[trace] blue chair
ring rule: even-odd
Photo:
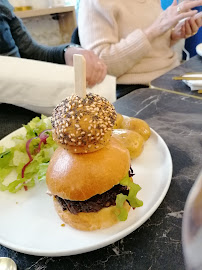
[[[201,27],[196,35],[193,36],[187,39],[186,38],[185,45],[185,49],[189,52],[190,56],[191,57],[195,56],[197,54],[196,51],[196,46],[201,43],[202,43],[202,27]],[[202,6],[195,8],[199,11],[197,12],[201,12],[202,10]],[[185,55],[183,55],[184,60],[185,59]]]
[[[172,4],[173,0],[161,0],[161,6],[163,10],[164,10]]]

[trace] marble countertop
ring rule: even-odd
[[[190,88],[184,83],[185,82],[172,80],[173,77],[177,76],[181,76],[186,73],[193,72],[201,72],[202,74],[202,57],[201,57],[197,55],[193,57],[190,60],[185,62],[179,66],[163,75],[152,81],[150,85],[155,88],[165,89],[185,94],[186,95],[197,96],[202,98],[202,94],[200,94],[196,91],[191,91]]]
[[[87,270],[91,269],[104,270],[127,270],[131,269],[146,270],[185,270],[182,251],[181,234],[181,229],[184,207],[187,196],[195,180],[201,169],[202,157],[201,149],[202,143],[201,133],[202,131],[202,100],[195,97],[188,97],[181,95],[153,89],[140,89],[122,98],[115,102],[115,107],[118,113],[139,118],[146,120],[149,124],[165,141],[171,153],[173,164],[173,175],[171,184],[167,194],[159,207],[151,217],[138,229],[122,239],[108,246],[91,252],[78,255],[62,257],[39,257],[30,255],[26,255],[9,249],[0,245],[0,257],[5,256],[11,257],[16,261],[19,270],[45,270],[49,269],[58,270],[68,269],[75,270]],[[11,105],[0,104],[0,139],[27,122],[37,114]]]

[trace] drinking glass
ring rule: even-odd
[[[202,171],[201,171],[190,192],[187,199],[185,206],[182,227],[182,240],[184,257],[185,261],[185,265],[187,270],[202,270]]]

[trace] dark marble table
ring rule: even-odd
[[[87,270],[91,269],[104,270],[170,270],[185,270],[182,252],[181,237],[181,227],[184,207],[187,196],[195,180],[201,169],[202,159],[202,100],[191,97],[187,97],[153,89],[140,89],[118,100],[115,104],[117,112],[130,116],[141,118],[146,120],[153,129],[160,134],[167,144],[171,153],[173,161],[173,175],[171,185],[165,198],[154,214],[142,226],[132,233],[119,241],[100,249],[84,254],[62,257],[40,257],[24,254],[14,251],[0,245],[0,256],[7,256],[12,258],[16,261],[19,270],[68,270]],[[11,105],[0,104],[0,139],[27,122],[37,114]]]
[[[173,77],[177,76],[181,76],[186,73],[189,72],[201,72],[202,74],[202,57],[196,55],[189,60],[185,62],[179,66],[154,80],[150,83],[150,87],[158,88],[161,89],[174,91],[179,93],[183,93],[184,95],[188,95],[197,96],[201,98],[202,98],[202,94],[200,94],[196,91],[191,91],[190,88],[184,83],[185,82],[172,80]]]

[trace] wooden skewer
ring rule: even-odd
[[[200,77],[185,76],[177,76],[179,77],[174,77],[171,79],[176,80],[202,80],[202,76]]]
[[[75,86],[75,94],[82,98],[85,98],[86,96],[86,63],[85,59],[82,55],[76,54],[74,54],[73,57],[74,70]]]

